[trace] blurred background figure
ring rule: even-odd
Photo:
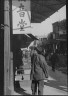
[[[51,58],[50,59],[52,67],[52,71],[56,72],[55,71],[55,67],[58,61],[58,57],[56,51],[55,49],[53,53],[51,53]]]

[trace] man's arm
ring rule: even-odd
[[[40,65],[43,70],[44,73],[46,78],[48,78],[48,66],[46,61],[44,57],[42,57],[40,62],[42,63]]]

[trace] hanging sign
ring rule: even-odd
[[[30,4],[30,0],[16,0],[18,1],[14,0],[12,2],[12,13],[13,21],[12,19],[13,25],[13,34],[17,34],[30,33],[31,25],[31,17]]]

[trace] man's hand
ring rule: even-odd
[[[48,82],[48,79],[45,79],[44,82]]]
[[[48,82],[48,78],[45,78],[44,82]]]

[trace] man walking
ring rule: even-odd
[[[52,67],[52,71],[56,72],[55,71],[55,67],[58,61],[58,57],[55,49],[53,53],[54,54],[52,54],[50,59],[51,61]]]
[[[32,81],[31,87],[32,91],[32,95],[37,95],[37,86],[38,88],[38,95],[43,95],[44,81],[45,78],[48,78],[48,72],[47,68],[48,70],[47,66],[48,68],[46,61],[45,62],[45,58],[42,54],[42,50],[41,47],[36,47],[35,50],[34,54],[32,55],[32,59],[31,63],[32,61],[31,68],[31,73],[30,77]]]

